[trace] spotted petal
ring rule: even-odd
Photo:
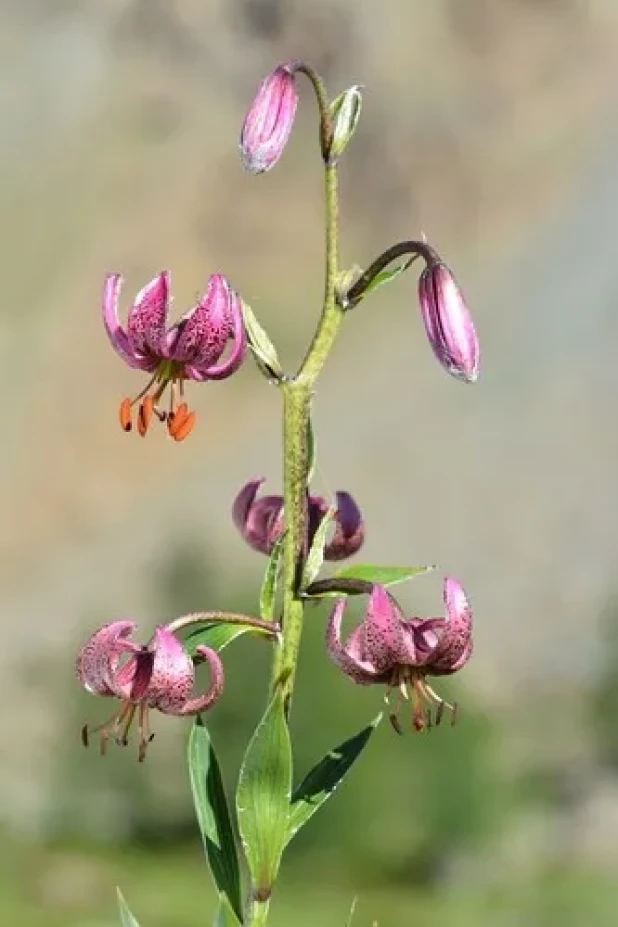
[[[134,653],[141,649],[128,639],[138,626],[132,621],[119,620],[103,626],[90,638],[78,654],[76,669],[78,678],[87,691],[95,695],[108,696],[116,694],[115,690],[114,679],[121,655],[128,652]]]
[[[453,672],[460,667],[462,658],[468,650],[468,658],[471,653],[472,613],[464,589],[456,579],[447,577],[444,584],[444,598],[448,622],[438,645],[427,664],[427,668],[429,672],[435,671],[442,674]]]
[[[164,627],[158,627],[155,632],[152,647],[154,654],[154,661],[147,693],[148,703],[163,712],[173,714],[180,714],[192,691],[194,680],[193,663],[185,648],[175,635]]]
[[[171,357],[179,362],[188,363],[199,369],[207,367],[217,361],[223,352],[231,330],[231,313],[230,309],[231,291],[225,278],[219,274],[210,276],[206,292],[198,304],[184,316],[178,324],[178,334],[171,352]]]
[[[402,615],[398,606],[383,586],[376,584],[373,588],[369,601],[367,613],[362,625],[363,639],[362,651],[366,660],[370,661],[378,672],[383,672],[398,665],[414,664],[416,655],[410,648],[403,630]]]
[[[146,358],[141,354],[133,349],[127,334],[119,320],[118,307],[120,292],[124,278],[119,274],[107,274],[105,281],[102,301],[103,319],[104,325],[111,344],[122,359],[132,368],[147,369],[149,364]]]
[[[363,658],[361,653],[362,643],[360,639],[361,626],[357,627],[350,637],[346,645],[343,644],[341,636],[341,625],[346,606],[346,599],[341,599],[336,604],[331,614],[327,628],[326,642],[329,655],[334,662],[349,676],[358,684],[366,685],[383,681],[380,671],[372,664]]]
[[[167,316],[169,307],[170,277],[169,272],[165,271],[159,274],[138,292],[129,314],[127,330],[128,337],[132,350],[148,358],[152,361],[158,361],[166,356],[167,343],[166,330]]]

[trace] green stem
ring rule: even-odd
[[[337,166],[325,163],[326,258],[325,285],[323,309],[312,342],[296,376],[282,382],[283,404],[283,441],[284,463],[283,490],[284,499],[283,576],[283,608],[280,645],[274,649],[271,683],[271,691],[281,691],[286,713],[290,711],[303,626],[304,602],[300,596],[300,582],[306,551],[307,498],[309,474],[309,427],[311,403],[315,384],[331,350],[344,314],[336,299],[336,286],[338,274],[338,201]],[[269,903],[253,899],[246,924],[252,927],[266,927]],[[324,101],[320,99],[322,116],[322,141],[323,153],[327,151],[329,126],[324,124],[326,109]]]
[[[251,907],[249,913],[247,922],[250,927],[263,927],[267,926],[269,908],[270,904],[270,899],[263,901],[253,899],[251,902]]]
[[[283,543],[283,598],[282,643],[275,653],[272,676],[273,689],[279,685],[282,689],[287,712],[290,707],[303,625],[304,603],[299,594],[299,584],[305,552],[306,524],[306,500],[309,463],[308,428],[313,388],[330,352],[344,315],[336,300],[335,289],[338,271],[338,200],[337,169],[335,165],[325,165],[326,238],[326,266],[323,310],[314,337],[296,377],[283,384],[284,412],[283,442],[284,448],[284,495],[285,533]]]
[[[345,313],[338,303],[336,297],[336,285],[339,268],[338,187],[337,165],[325,165],[326,238],[326,267],[324,300],[321,318],[310,346],[304,359],[296,380],[301,381],[313,387],[331,350]]]

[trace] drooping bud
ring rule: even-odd
[[[346,148],[356,129],[360,117],[362,105],[362,88],[359,84],[341,93],[331,104],[330,108],[333,121],[333,135],[328,154],[329,163],[334,164]]]
[[[419,278],[418,287],[420,304],[423,318],[430,344],[438,360],[447,372],[465,382],[474,382],[478,378],[480,354],[479,344],[473,321],[462,292],[449,268],[441,260],[429,261]]]
[[[290,62],[279,66],[264,79],[251,106],[246,115],[241,134],[240,145],[241,156],[246,170],[256,174],[268,171],[275,165],[281,156],[289,138],[293,126],[298,100],[295,74],[297,62]]]

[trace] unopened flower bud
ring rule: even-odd
[[[279,66],[264,79],[247,114],[242,128],[240,144],[241,155],[245,168],[252,173],[261,173],[270,170],[277,162],[281,156],[291,133],[295,116],[298,100],[295,75],[296,63],[290,62]]]
[[[437,260],[428,263],[420,276],[418,286],[420,304],[423,318],[430,344],[438,360],[447,372],[465,382],[475,382],[478,376],[480,355],[479,344],[473,321],[462,293],[450,269],[442,261]]]
[[[360,117],[362,105],[362,86],[356,85],[341,93],[333,102],[330,107],[333,120],[333,136],[329,151],[329,162],[332,164],[336,162],[347,146],[355,131]]]

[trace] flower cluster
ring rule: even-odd
[[[136,294],[124,326],[118,318],[122,276],[109,273],[103,289],[103,322],[113,348],[129,367],[146,372],[149,379],[134,399],[123,398],[119,414],[122,430],[146,435],[154,419],[165,424],[169,437],[180,443],[193,431],[197,415],[185,401],[186,383],[227,379],[244,363],[248,341],[260,365],[259,343],[273,345],[223,274],[212,274],[198,303],[176,322],[169,322],[171,280],[169,271],[162,271]],[[413,729],[420,732],[440,723],[446,710],[455,722],[457,705],[443,699],[430,685],[427,678],[456,673],[472,655],[472,612],[462,585],[451,577],[444,579],[445,617],[406,617],[385,586],[362,581],[369,596],[365,617],[345,640],[341,630],[347,601],[344,596],[334,605],[326,633],[326,650],[336,665],[358,685],[385,685],[387,702],[396,697],[389,716],[396,731],[402,732],[399,716],[404,700],[411,704]],[[177,635],[193,615],[158,627],[145,646],[131,640],[137,624],[118,619],[94,632],[77,658],[77,676],[89,693],[121,702],[111,718],[97,727],[82,729],[83,744],[88,745],[91,734],[98,733],[103,754],[110,739],[126,746],[131,727],[137,718],[139,761],[144,760],[151,738],[149,715],[152,709],[175,716],[195,715],[212,707],[223,694],[225,670],[216,650],[200,645],[192,656]],[[291,524],[292,547],[284,548],[284,603],[300,604],[301,595],[312,595],[311,585],[302,585],[302,564],[326,515],[333,513],[331,534],[324,546],[325,561],[340,561],[358,552],[365,539],[364,517],[350,492],[338,491],[332,508],[324,497],[308,493],[306,420],[316,375],[303,385],[307,403],[300,433],[288,441],[286,484],[286,499],[296,500],[287,513],[282,495],[258,495],[264,479],[252,479],[239,490],[232,507],[233,522],[248,545],[269,556]],[[321,340],[319,328],[307,357],[332,337],[343,317],[377,286],[394,278],[420,256],[425,262],[418,279],[418,299],[429,344],[444,370],[461,380],[473,383],[479,375],[480,345],[465,298],[450,269],[424,240],[397,243],[378,257],[364,273],[337,270],[329,276],[321,326],[330,326],[328,338]],[[240,146],[243,164],[252,174],[270,171],[279,160],[290,138],[298,103],[297,76],[303,73],[313,84],[320,114],[320,149],[327,171],[333,171],[354,133],[361,112],[362,88],[356,85],[329,102],[320,78],[300,60],[280,64],[262,83],[243,123]],[[328,238],[336,241],[337,211],[336,184],[327,184]],[[195,663],[208,663],[211,684],[203,694],[194,696]],[[278,624],[242,615],[240,620],[271,635],[280,645]],[[285,390],[297,386],[308,366],[307,358],[297,377],[278,375],[275,382]],[[288,638],[283,624],[283,643],[300,641],[299,627]],[[392,271],[387,266],[405,254],[408,262]],[[329,257],[336,263],[336,245],[329,244]],[[295,660],[290,660],[286,678],[293,678]]]

